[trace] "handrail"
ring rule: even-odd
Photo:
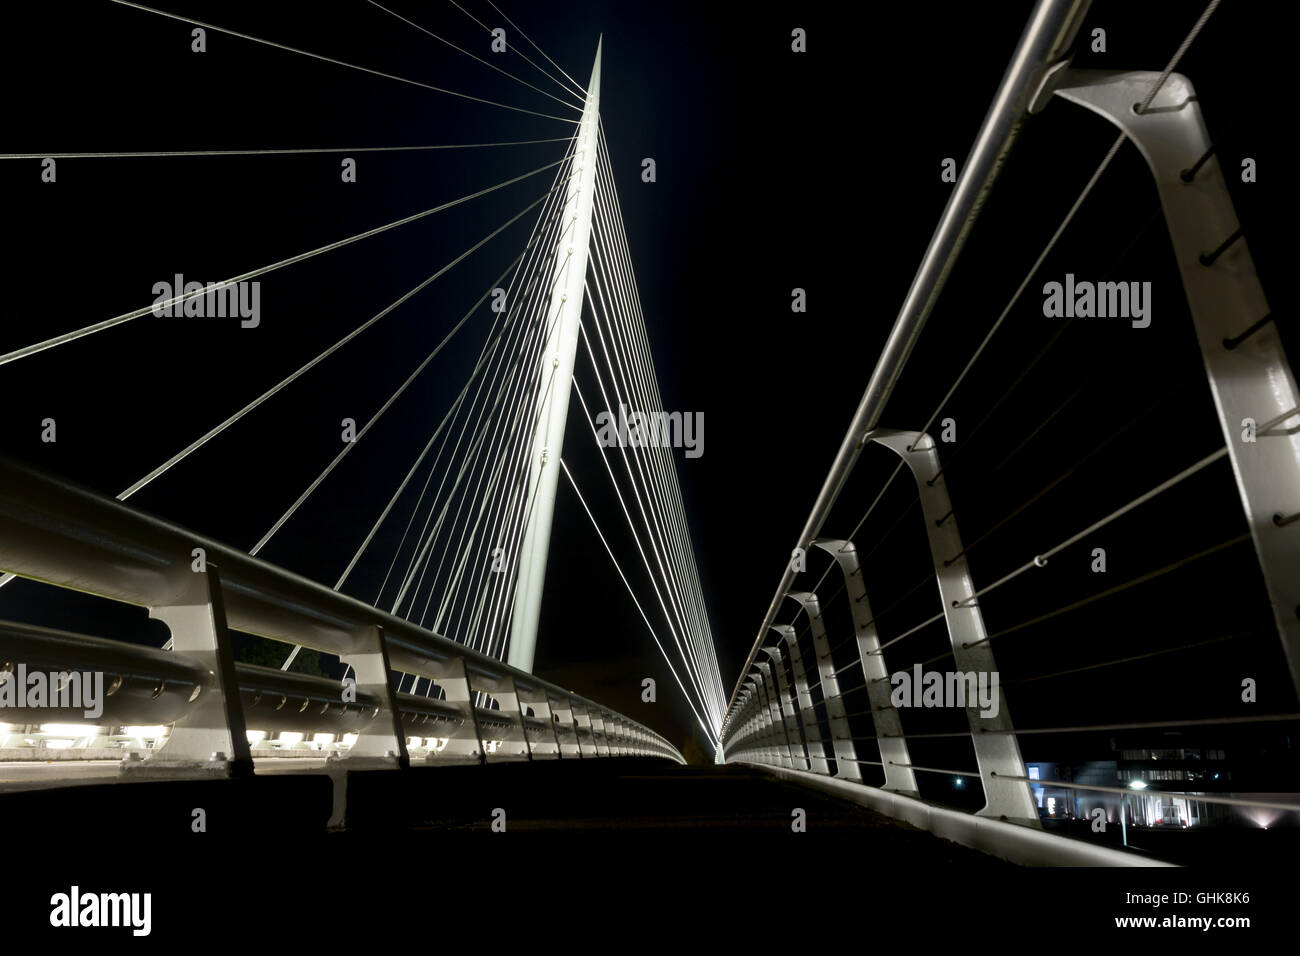
[[[811,547],[871,433],[875,427],[952,268],[1048,72],[1066,57],[1092,0],[1039,0],[1022,34],[949,201],[933,235],[881,355],[795,548],[805,550]],[[728,702],[727,714],[733,709],[744,675],[748,672],[794,579],[794,568],[788,564]]]
[[[1130,826],[1240,825],[1233,813],[1265,828],[1281,813],[1300,813],[1300,802],[1289,798],[1295,765],[1252,743],[1257,762],[1225,763],[1224,726],[1293,723],[1299,715],[1273,708],[1246,716],[1232,711],[1238,692],[1230,678],[1210,709],[1156,711],[1156,719],[1075,718],[1063,726],[1014,727],[1007,701],[1007,687],[1145,661],[1256,634],[1266,610],[1277,630],[1296,691],[1300,692],[1300,604],[1294,571],[1300,558],[1300,540],[1289,530],[1300,468],[1294,431],[1272,427],[1300,416],[1299,394],[1231,199],[1193,88],[1174,68],[1217,4],[1214,0],[1163,71],[1077,71],[1053,64],[1027,108],[1035,113],[1051,96],[1075,103],[1107,119],[1122,131],[1002,314],[1006,317],[1125,140],[1135,143],[1153,176],[1211,392],[1222,446],[1136,495],[1072,517],[1067,538],[1056,524],[1048,541],[1030,529],[989,566],[1013,561],[1010,572],[977,587],[967,554],[1061,483],[1147,413],[1142,412],[1077,461],[1073,436],[1064,438],[1074,464],[1047,485],[1034,484],[1011,512],[977,508],[990,478],[1056,415],[1055,410],[990,472],[971,482],[962,513],[982,514],[987,529],[972,542],[962,542],[945,474],[963,443],[941,457],[929,429],[1002,321],[1000,317],[939,406],[918,432],[878,428],[879,416],[945,274],[935,270],[936,248],[958,202],[950,203],[800,542],[829,551],[833,562],[811,590],[790,590],[795,571],[792,561],[738,682],[721,729],[721,760],[762,765],[784,778],[822,787],[948,837],[1023,862],[1153,862],[1125,854]],[[1260,570],[1269,601],[1230,604],[1233,624],[1171,647],[1163,640],[1098,661],[1022,676],[1014,663],[1004,683],[992,653],[993,641],[1109,598],[1245,543],[1253,544],[1259,567],[1242,568],[1252,587]],[[1033,603],[1018,623],[985,630],[984,613],[1003,603],[1002,585],[1037,570],[1221,460],[1229,461],[1246,523],[1181,556],[1109,586],[1100,586],[1047,611]],[[860,560],[853,538],[884,495],[883,489],[846,539],[833,539],[821,529],[857,454],[869,441],[891,450],[903,460],[883,486],[910,472],[941,610],[914,627],[891,615],[928,579],[873,613],[868,590],[893,578],[878,571],[893,555],[881,554],[867,576],[863,567],[913,507],[909,506]],[[844,581],[826,602],[841,594],[853,629],[830,642],[817,591],[837,564]],[[1104,642],[1095,619],[1053,635],[1093,648]],[[945,707],[954,719],[903,726],[900,708]],[[772,621],[785,598],[796,600],[807,619],[805,632]],[[1027,765],[1019,747],[1025,735],[1072,736],[1070,746],[1032,744],[1037,760]],[[1105,706],[1121,685],[1087,684],[1088,704]],[[1210,600],[1190,586],[1187,616],[1205,614]],[[911,669],[884,664],[911,641]],[[1095,547],[1089,572],[1106,573],[1106,547]],[[951,647],[936,655],[938,628],[916,637],[941,620]],[[1254,705],[1254,677],[1241,678],[1241,702]],[[1124,741],[1087,739],[1111,731],[1137,732]],[[1081,547],[1063,561],[1067,574],[1080,567]],[[882,642],[877,620],[888,615],[894,634]],[[1126,317],[1136,329],[1150,325],[1148,311]],[[1158,515],[1132,529],[1160,533]],[[1040,689],[1034,707],[1060,707]],[[998,652],[1015,656],[1015,641],[997,641]],[[948,660],[955,671],[924,671],[929,665]],[[845,689],[839,678],[860,669],[861,677]],[[994,410],[1020,384],[1023,374],[994,402]],[[1021,653],[1045,656],[1044,641]],[[917,306],[920,287],[930,288],[930,300]],[[870,771],[884,786],[865,783],[863,767]],[[765,646],[769,628],[785,642]],[[1126,536],[1107,546],[1131,551]],[[1191,727],[1215,730],[1190,740]],[[949,263],[961,245],[959,234],[949,249]],[[1198,500],[1198,518],[1212,510]],[[949,730],[962,717],[968,728]]]
[[[379,627],[384,637],[389,663],[394,669],[437,679],[463,664],[465,674],[479,678],[475,690],[496,682],[512,682],[519,695],[521,726],[524,706],[541,701],[563,702],[571,712],[583,711],[591,720],[626,726],[628,741],[639,737],[648,752],[685,763],[679,752],[656,732],[601,705],[414,624],[258,558],[93,491],[10,460],[0,459],[0,567],[16,575],[134,605],[157,608],[190,601],[195,549],[202,549],[205,563],[219,570],[226,622],[231,629],[339,655],[365,654],[362,632]],[[160,668],[162,651],[7,623],[0,626],[0,642],[16,641],[20,636],[64,657],[97,661],[117,655],[146,672]],[[301,675],[269,676],[260,668],[237,665],[237,683],[242,693],[246,681],[264,686],[301,682]],[[412,709],[419,697],[393,694],[399,712]],[[429,699],[429,712],[438,711],[443,702]],[[167,666],[179,667],[183,655],[176,655]]]

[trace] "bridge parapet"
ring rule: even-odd
[[[720,730],[722,758],[766,764],[787,777],[806,778],[974,846],[991,839],[1027,862],[1089,859],[1089,851],[1064,850],[1055,828],[1112,848],[1128,845],[1128,828],[1242,824],[1300,810],[1292,791],[1300,768],[1288,757],[1300,704],[1300,395],[1223,173],[1240,162],[1242,183],[1254,183],[1254,158],[1232,158],[1210,137],[1192,84],[1174,70],[1216,6],[1211,3],[1162,72],[1074,71],[1069,54],[1088,2],[1038,0],[1019,42],[736,681]],[[1121,132],[969,359],[955,356],[955,380],[918,430],[881,428],[886,407],[1022,126],[1056,98],[1100,114]],[[1200,355],[1164,369],[1179,322],[1151,329],[1151,281],[1090,283],[1045,282],[1041,312],[1021,302],[1086,199],[1126,142],[1137,147],[1153,177],[1172,252]],[[1031,313],[1015,334],[1044,346],[1019,352],[985,384],[993,406],[959,437],[953,395],[970,398],[970,374],[1009,315]],[[894,469],[848,535],[836,505],[868,448],[891,451]],[[1121,318],[1126,339],[1106,338],[1099,322],[1071,326],[1092,352],[1057,359],[1056,376],[1035,370],[1077,318]],[[1012,422],[1013,438],[1003,448],[984,430],[973,454],[970,439],[996,413],[1008,416],[1046,401],[1050,415]],[[937,591],[936,613],[883,639],[878,621]],[[904,471],[913,478],[893,524],[883,531],[866,523]],[[960,451],[958,508],[982,534],[962,540],[947,471]],[[815,585],[795,587],[815,547],[834,559]],[[1107,579],[1107,548],[1133,569],[1116,585],[1081,585]],[[927,571],[911,590],[893,576],[905,560],[924,562]],[[1189,396],[1207,382],[1213,413],[1196,422]],[[1012,684],[1019,718],[1026,700],[1035,704],[1028,727],[1013,724],[1005,687]],[[1173,491],[1220,462],[1218,485]],[[1105,423],[1100,445],[1078,439],[1084,417]],[[1122,596],[1128,613],[1106,617],[1088,606]],[[797,600],[806,622],[776,623],[787,599]],[[967,557],[978,546],[980,566],[1002,576],[977,583]],[[1224,740],[1250,754],[1229,770]],[[1173,395],[1179,407],[1133,427]],[[1145,228],[1128,237],[1111,268],[1121,264]],[[821,590],[837,564],[844,586]],[[1063,368],[1077,386],[1060,401]],[[1266,708],[1256,691],[1265,678],[1273,687]],[[868,569],[854,537],[878,557]],[[822,616],[843,593],[837,622]],[[1003,390],[996,376],[1025,367]],[[925,364],[928,377],[942,364],[932,352]],[[968,341],[949,327],[940,342]],[[1023,204],[1014,210],[1016,230],[1025,227]],[[812,772],[797,767],[798,742]],[[1069,463],[1059,475],[1053,452]]]
[[[633,755],[685,762],[675,748],[652,730],[544,680],[314,582],[114,500],[10,462],[0,461],[0,566],[14,574],[151,609],[174,632],[171,651],[11,622],[0,622],[0,665],[100,676],[105,685],[100,710],[88,718],[85,708],[6,708],[11,724],[0,759],[20,759],[42,753],[40,724],[93,720],[86,742],[109,742],[131,773],[237,775],[250,770],[253,758],[306,752],[345,764],[366,761],[398,767],[412,754],[432,764]],[[356,672],[356,678],[340,682],[232,661],[230,629],[336,654]],[[430,679],[430,696],[398,692],[393,682],[394,670]],[[157,725],[152,748],[117,730],[139,725]]]

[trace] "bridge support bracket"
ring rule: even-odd
[[[560,759],[561,751],[556,715],[552,708],[550,695],[541,687],[528,687],[516,680],[516,688],[524,731],[528,741],[530,759]],[[525,713],[525,709],[533,710],[531,718]],[[538,723],[545,724],[539,728]]]
[[[354,653],[340,655],[340,661],[354,669],[358,691],[373,694],[381,701],[379,711],[346,754],[331,762],[341,768],[361,769],[363,761],[367,768],[405,768],[409,766],[409,757],[401,719],[391,678],[391,669],[383,629],[376,625],[365,625],[355,632]]]
[[[501,736],[490,738],[498,741],[498,747],[489,753],[484,740],[484,758],[487,763],[531,760],[531,749],[523,708],[514,679],[510,676],[497,677],[475,672],[470,676],[473,689],[487,694],[496,700],[500,710],[481,709],[478,713],[480,735],[497,733]]]
[[[218,569],[210,563],[204,572],[182,571],[175,599],[167,605],[149,608],[149,617],[163,621],[171,631],[173,651],[195,660],[209,672],[209,684],[200,689],[192,707],[176,720],[165,745],[143,760],[124,760],[119,774],[139,779],[164,776],[250,777],[253,769],[232,654]]]

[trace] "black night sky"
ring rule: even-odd
[[[666,409],[705,414],[704,457],[676,460],[728,695],[952,187],[939,178],[943,158],[964,160],[1032,4],[704,4],[551,1],[499,4],[520,28],[584,84],[603,33],[602,112]],[[978,587],[1220,447],[1222,440],[1150,174],[1133,147],[1124,148],[950,407],[960,436],[948,482]],[[149,304],[153,284],[176,273],[212,282],[453,199],[560,159],[563,143],[488,149],[358,154],[358,182],[340,183],[338,154],[59,160],[57,184],[41,183],[38,159],[1,159],[7,310],[1,352]],[[22,6],[0,32],[5,153],[411,145],[566,137],[570,125],[477,104],[210,31],[206,54],[190,52],[190,25],[103,0]],[[1258,677],[1263,713],[1297,709],[1250,541],[1222,546],[1248,530],[1228,465],[1220,463],[1105,532],[1109,571],[1100,584],[1081,549],[1001,591],[983,607],[1005,682],[1016,723],[1031,727],[1239,715],[1241,677]],[[0,452],[113,495],[492,230],[546,190],[549,172],[430,218],[263,277],[261,326],[143,318],[0,368]],[[247,549],[338,450],[340,419],[366,420],[521,249],[528,218],[132,500],[134,505]],[[1111,126],[1059,101],[1028,122],[884,416],[886,427],[919,428],[965,363],[1114,139]],[[693,721],[575,499],[561,482],[535,670],[656,728],[685,750]],[[1196,88],[1274,314],[1293,314],[1281,221],[1292,192],[1264,3],[1225,3],[1180,66]],[[272,561],[331,585],[463,381],[487,328],[472,322],[262,554]],[[321,3],[159,0],[169,11],[338,59],[524,108],[577,116],[360,0]],[[884,640],[938,611],[919,511],[900,480],[857,537]],[[1107,29],[1107,53],[1077,52],[1080,67],[1162,70],[1204,4],[1097,0],[1080,36]],[[1040,284],[1064,276],[1153,282],[1153,325],[1062,323],[1042,317]],[[18,582],[0,592],[0,617],[161,643],[144,614]],[[564,455],[635,585],[649,592],[580,410],[571,413]],[[825,528],[829,535],[851,530],[896,464],[886,451],[868,448]],[[488,59],[489,35],[449,2],[394,0],[384,5]],[[344,590],[372,601],[406,515],[400,508]],[[1108,755],[1106,738],[1043,736],[1024,744],[1026,760]],[[899,646],[891,670],[941,654],[948,638],[939,624]],[[945,768],[971,762],[960,741],[919,742],[913,759]],[[1195,648],[1049,680],[1041,675],[1221,638]],[[1057,617],[1045,614],[1205,552],[1202,557]],[[1252,729],[1254,744],[1294,768],[1291,739]],[[833,643],[851,632],[842,596],[824,602]],[[530,66],[509,53],[491,61],[554,92]],[[1245,156],[1258,159],[1259,182],[1246,185],[1231,173]],[[659,703],[639,702],[642,677],[658,679]],[[790,53],[792,27],[808,30],[809,53]],[[808,313],[790,313],[791,288],[807,289]],[[818,554],[799,583],[812,586],[826,567]],[[57,420],[58,443],[41,443],[40,421]],[[641,158],[656,159],[657,182],[640,182]],[[491,6],[472,0],[465,7],[496,26]],[[1256,783],[1283,790],[1285,773]],[[578,382],[592,374],[580,349]]]

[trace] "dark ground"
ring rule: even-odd
[[[394,773],[355,774],[350,788],[348,829],[325,834],[332,787],[325,775],[261,776],[250,782],[109,785],[4,795],[6,858],[14,863],[0,883],[7,902],[7,927],[24,935],[46,927],[50,896],[76,884],[85,892],[150,892],[154,940],[194,942],[198,930],[230,939],[340,945],[353,936],[389,947],[433,939],[451,928],[497,946],[505,936],[610,943],[609,932],[644,935],[644,945],[665,946],[717,933],[734,948],[772,945],[783,935],[919,942],[928,933],[947,942],[983,933],[999,913],[1007,941],[1030,931],[1113,934],[1116,916],[1150,915],[1154,910],[1127,901],[1130,893],[1248,891],[1251,903],[1176,908],[1183,915],[1251,915],[1253,929],[1281,925],[1289,887],[1246,860],[1208,870],[1025,869],[957,845],[836,798],[738,766],[704,769],[634,759],[437,768]],[[195,806],[208,810],[208,832],[195,835],[188,824]],[[791,810],[807,811],[807,832],[791,832]],[[506,811],[506,832],[493,832],[490,819],[498,806]],[[79,930],[107,940],[125,930]]]

